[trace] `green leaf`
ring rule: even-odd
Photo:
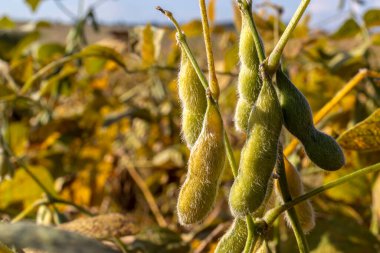
[[[380,9],[371,9],[373,10],[369,10],[364,14],[363,19],[367,27],[371,27],[378,26],[380,25]]]
[[[17,25],[7,16],[3,16],[0,20],[0,29],[11,29],[15,27]]]
[[[65,47],[62,45],[58,43],[47,43],[42,45],[38,48],[37,55],[38,61],[39,61],[44,65],[54,60],[56,60],[63,56],[65,53]]]
[[[378,109],[370,116],[362,122],[356,125],[342,134],[338,139],[339,144],[344,148],[347,149],[361,151],[372,151],[380,149],[380,109]]]
[[[29,6],[32,10],[33,12],[36,11],[41,1],[39,0],[25,0],[25,1]]]
[[[360,32],[360,27],[357,23],[353,18],[347,19],[344,23],[337,31],[333,33],[332,38],[333,39],[342,39],[349,38],[353,37]]]
[[[62,253],[83,253],[87,252],[96,253],[115,253],[118,252],[108,247],[93,239],[81,236],[81,235],[57,229],[52,227],[38,226],[31,223],[21,222],[23,223],[9,224],[0,224],[0,241],[8,245],[14,246],[18,248],[31,248],[53,253],[59,252]]]
[[[123,68],[126,69],[126,66],[123,59],[122,55],[113,49],[109,47],[98,45],[91,45],[87,47],[86,47],[80,52],[77,54],[73,55],[74,58],[89,57],[94,57],[106,59],[114,61],[116,63]]]

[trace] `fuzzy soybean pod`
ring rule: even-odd
[[[215,250],[215,253],[239,253],[243,252],[246,242],[248,234],[247,227],[247,225],[244,218],[235,218],[231,226],[224,236],[219,241]]]
[[[217,106],[209,95],[206,113],[204,118],[202,130],[197,140],[191,150],[188,165],[188,172],[184,183],[180,191],[177,206],[177,211],[180,223],[184,225],[188,225],[201,222],[206,217],[213,207],[217,194],[219,180],[223,170],[226,156],[223,135],[224,137],[224,131],[222,119]]]
[[[202,129],[202,125],[207,105],[207,102],[205,90],[201,82],[190,61],[184,52],[182,52],[181,63],[180,69],[178,77],[178,86],[179,98],[180,98],[183,111],[182,114],[182,135],[188,147],[191,148],[197,139]]]
[[[241,216],[251,214],[259,208],[265,198],[269,180],[272,174],[273,169],[276,162],[278,142],[282,124],[282,117],[281,110],[274,87],[268,77],[263,74],[263,86],[255,105],[252,110],[250,117],[249,127],[250,131],[248,134],[247,139],[242,150],[238,174],[231,188],[229,196],[229,202],[231,211],[234,216]]]
[[[297,169],[284,157],[284,164],[287,183],[288,189],[290,194],[293,199],[299,196],[304,194],[304,189],[301,177]],[[315,214],[311,201],[307,200],[299,204],[294,207],[301,226],[303,231],[307,233],[313,229],[315,225]],[[276,184],[276,192],[280,195],[281,190],[277,179]],[[287,213],[285,216],[288,224],[290,224],[290,220]]]
[[[252,33],[249,27],[247,18],[243,14],[242,19],[242,27],[240,35],[239,46],[239,57],[241,64],[238,79],[238,101],[236,107],[234,118],[236,130],[243,132],[247,132],[249,117],[250,113],[255,102],[260,92],[262,84],[261,84],[259,76],[259,64],[260,64]]]
[[[299,139],[303,145],[306,153],[311,160],[318,166],[323,169],[330,171],[336,170],[342,167],[345,162],[345,157],[338,143],[330,136],[318,130],[314,127],[311,109],[309,104],[304,96],[286,76],[281,70],[278,70],[276,75],[279,98],[283,113],[284,119],[284,123],[289,132]]]

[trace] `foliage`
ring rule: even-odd
[[[147,25],[114,32],[115,36],[95,42],[85,28],[88,22],[97,23],[92,9],[83,17],[78,19],[73,29],[77,34],[64,34],[68,41],[46,41],[43,34],[56,28],[54,24],[38,23],[29,31],[18,29],[18,24],[5,16],[0,19],[0,116],[0,176],[0,209],[3,218],[14,222],[26,218],[51,227],[36,226],[29,223],[0,225],[0,239],[13,253],[13,247],[56,251],[50,247],[54,243],[37,241],[46,235],[55,235],[61,252],[79,252],[79,248],[92,247],[99,252],[114,252],[124,242],[124,252],[212,252],[231,220],[227,205],[228,193],[233,177],[228,164],[225,168],[215,208],[204,222],[189,229],[179,226],[175,208],[180,186],[184,180],[189,153],[180,133],[181,112],[176,81],[180,57],[173,29]],[[379,71],[379,17],[380,10],[370,10],[362,16],[362,23],[349,18],[335,32],[315,32],[305,18],[296,29],[283,55],[289,75],[298,88],[305,94],[315,113],[325,104],[362,68]],[[317,214],[316,227],[307,237],[312,252],[375,252],[380,250],[380,227],[379,180],[377,174],[357,178],[340,188],[334,188],[312,200]],[[360,82],[317,126],[337,138],[345,151],[347,162],[342,171],[326,173],[316,168],[299,148],[288,159],[299,168],[307,190],[379,161],[379,77],[370,76]],[[209,1],[209,14],[212,26],[215,58],[221,92],[219,103],[226,128],[236,155],[243,145],[244,135],[234,130],[232,122],[237,99],[236,94],[240,11],[236,12],[234,28],[213,24],[215,1]],[[121,220],[125,226],[112,227],[113,222],[107,222],[106,230],[113,232],[106,236],[92,236],[100,240],[108,239],[115,249],[98,244],[96,240],[63,231],[72,224],[87,219],[95,219],[94,224],[103,224],[97,220],[98,215],[111,213],[129,214]],[[264,12],[255,14],[255,20],[266,46],[267,54],[273,49],[275,40],[285,27],[280,15]],[[205,60],[201,22],[193,21],[182,26],[191,48],[203,69]],[[285,252],[295,252],[294,239],[281,218],[269,235],[270,247]],[[31,9],[36,10],[43,1],[26,0]],[[291,142],[291,134],[285,133],[284,138],[285,144]],[[97,215],[91,218],[84,218],[84,212]],[[19,237],[21,229],[26,238]]]

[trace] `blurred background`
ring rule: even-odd
[[[11,220],[21,213],[23,219],[56,226],[86,216],[71,205],[33,204],[50,194],[82,206],[96,214],[122,213],[132,218],[121,225],[134,228],[122,238],[130,252],[213,252],[218,241],[232,221],[227,202],[228,192],[233,180],[230,168],[226,166],[215,208],[203,224],[187,227],[179,227],[175,210],[179,188],[185,178],[189,150],[181,139],[181,113],[176,80],[179,66],[180,54],[172,25],[154,8],[157,4],[171,11],[180,22],[195,56],[203,69],[207,67],[198,5],[198,1],[148,0],[135,1],[129,0],[13,0],[0,2],[0,215],[5,220]],[[346,152],[347,166],[336,172],[326,173],[312,164],[299,144],[287,157],[300,170],[307,191],[354,171],[380,161],[379,113],[380,97],[380,0],[318,0],[311,3],[284,52],[283,65],[295,85],[305,94],[314,112],[318,112],[339,91],[350,84],[350,90],[316,126],[337,139]],[[380,253],[380,176],[371,173],[328,191],[312,200],[317,214],[316,228],[307,236],[312,252]],[[238,43],[241,20],[240,13],[232,0],[210,0],[208,6],[216,64],[221,91],[220,106],[237,160],[246,137],[233,128],[233,118],[237,96],[236,91],[237,75],[239,70]],[[254,1],[254,17],[264,42],[267,55],[272,50],[300,1],[268,1]],[[296,244],[291,232],[281,218],[269,235],[270,247],[277,252],[296,252]],[[294,138],[285,132],[283,144],[288,145]],[[372,75],[359,71],[363,69],[371,70]],[[354,126],[364,121],[359,129]],[[355,76],[354,85],[349,81]]]

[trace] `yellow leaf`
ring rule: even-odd
[[[216,6],[216,0],[210,0],[208,4],[208,8],[207,9],[208,13],[208,17],[210,24],[211,28],[212,27],[215,21],[215,14],[216,10],[215,12]]]
[[[53,132],[52,134],[47,137],[45,141],[41,144],[40,148],[42,149],[46,149],[48,148],[56,142],[56,140],[60,138],[61,136],[62,135],[58,132]]]
[[[353,150],[362,151],[372,151],[380,149],[380,109],[378,109],[370,116],[362,122],[356,125],[342,134],[338,139],[339,144],[344,148]]]
[[[108,75],[104,75],[95,79],[91,82],[91,86],[95,89],[103,90],[108,87],[109,80]]]
[[[2,181],[0,184],[0,196],[1,194],[0,208],[5,208],[14,203],[22,202],[26,206],[30,204],[41,197],[43,192],[41,189],[31,178],[23,169],[18,169],[15,174],[14,178],[9,181]],[[46,168],[42,167],[33,166],[29,166],[29,169],[52,193],[54,192],[53,187],[54,182],[49,172]]]
[[[150,66],[154,64],[155,60],[155,52],[154,37],[154,33],[150,24],[149,24],[144,27],[142,34],[142,36],[141,53],[144,67],[145,66]]]

